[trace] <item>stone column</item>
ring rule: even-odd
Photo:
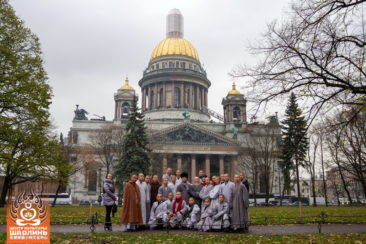
[[[220,175],[221,175],[225,173],[224,170],[225,172],[224,163],[224,155],[219,155],[219,171]]]
[[[165,173],[166,170],[168,166],[167,155],[165,154],[163,155],[162,168],[163,172]]]
[[[205,172],[209,178],[210,176],[210,155],[206,155],[205,160]]]
[[[142,91],[142,111],[145,111],[146,105],[146,99],[145,88],[143,88]]]
[[[193,179],[196,175],[196,155],[191,155],[191,179]]]
[[[184,108],[184,84],[182,81],[180,89],[180,108]]]
[[[177,169],[182,170],[182,155],[178,155],[177,158],[177,164],[176,169],[179,170]]]
[[[158,106],[158,85],[159,84],[155,83],[154,88],[155,92],[154,90],[154,101],[155,99],[154,104],[154,108],[157,108]]]
[[[165,109],[166,107],[166,82],[164,82],[163,85],[163,105],[162,105]]]
[[[235,156],[233,156],[232,163],[231,174],[231,178],[235,177],[234,176],[238,171],[238,164],[237,157]]]

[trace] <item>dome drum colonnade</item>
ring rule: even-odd
[[[171,119],[178,120],[183,118],[182,113],[186,109],[190,111],[192,120],[206,122],[209,120],[208,109],[208,89],[211,84],[207,78],[205,70],[201,66],[198,53],[194,46],[187,40],[183,38],[183,17],[178,9],[174,9],[167,15],[167,37],[158,44],[154,49],[151,54],[148,68],[144,71],[143,76],[139,83],[142,95],[142,110],[145,114],[145,118],[149,120]]]

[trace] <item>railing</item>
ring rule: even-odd
[[[355,224],[366,223],[366,215],[329,215],[324,212],[322,212],[318,215],[307,216],[289,217],[266,216],[260,217],[250,217],[250,225],[273,225],[296,224],[316,224],[318,228],[319,233],[322,233],[322,226],[325,224]],[[104,223],[104,217],[95,212],[95,214],[88,216],[82,216],[60,217],[55,216],[51,217],[51,224],[86,224],[90,225],[90,231],[93,232],[96,228],[96,224],[100,223]],[[153,226],[159,225],[160,229],[165,230],[169,233],[171,229],[170,225],[166,223],[158,223]],[[112,220],[113,223],[119,223],[119,217],[113,217]],[[6,223],[5,216],[1,216],[2,223]],[[144,225],[148,228],[149,226],[148,224]],[[361,221],[356,221],[359,219]]]

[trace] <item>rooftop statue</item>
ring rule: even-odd
[[[190,113],[187,109],[181,114],[184,116],[184,120],[190,120]]]
[[[238,132],[239,132],[238,128],[234,127],[231,129],[231,131],[233,134],[233,139],[237,139]]]
[[[88,114],[88,112],[87,111],[83,109],[79,109],[79,105],[76,105],[76,110],[74,112],[75,115],[73,120],[88,120],[88,117],[87,119],[86,114]]]

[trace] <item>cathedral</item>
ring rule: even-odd
[[[184,39],[184,25],[182,13],[177,9],[173,9],[167,14],[166,38],[157,44],[151,53],[147,68],[143,72],[142,76],[138,83],[140,91],[138,99],[145,118],[152,160],[151,174],[161,175],[166,168],[179,169],[188,173],[190,179],[196,176],[199,170],[204,170],[206,174],[210,176],[225,173],[232,175],[244,171],[253,185],[252,173],[253,169],[250,163],[250,158],[259,157],[267,152],[256,151],[254,147],[260,147],[258,138],[266,138],[268,142],[272,137],[273,143],[270,149],[271,171],[271,193],[278,194],[280,190],[281,175],[278,166],[278,144],[281,134],[281,130],[276,116],[272,116],[267,123],[248,122],[246,110],[246,99],[234,84],[222,100],[223,115],[208,109],[208,99],[211,82],[207,77],[206,70],[202,67],[197,50],[188,40]],[[68,146],[74,149],[70,157],[71,163],[78,165],[79,170],[71,177],[68,188],[74,200],[79,201],[83,199],[96,200],[101,191],[101,185],[107,171],[107,157],[99,154],[102,149],[92,145],[101,136],[100,131],[108,131],[113,135],[122,134],[128,120],[130,107],[134,98],[137,94],[135,88],[130,85],[127,78],[124,83],[114,94],[115,106],[113,121],[102,118],[89,120],[85,115],[87,111],[77,108],[68,137]],[[259,177],[255,181],[258,193],[263,191],[260,168],[258,171]],[[112,173],[116,158],[115,154],[109,161],[108,168]]]

